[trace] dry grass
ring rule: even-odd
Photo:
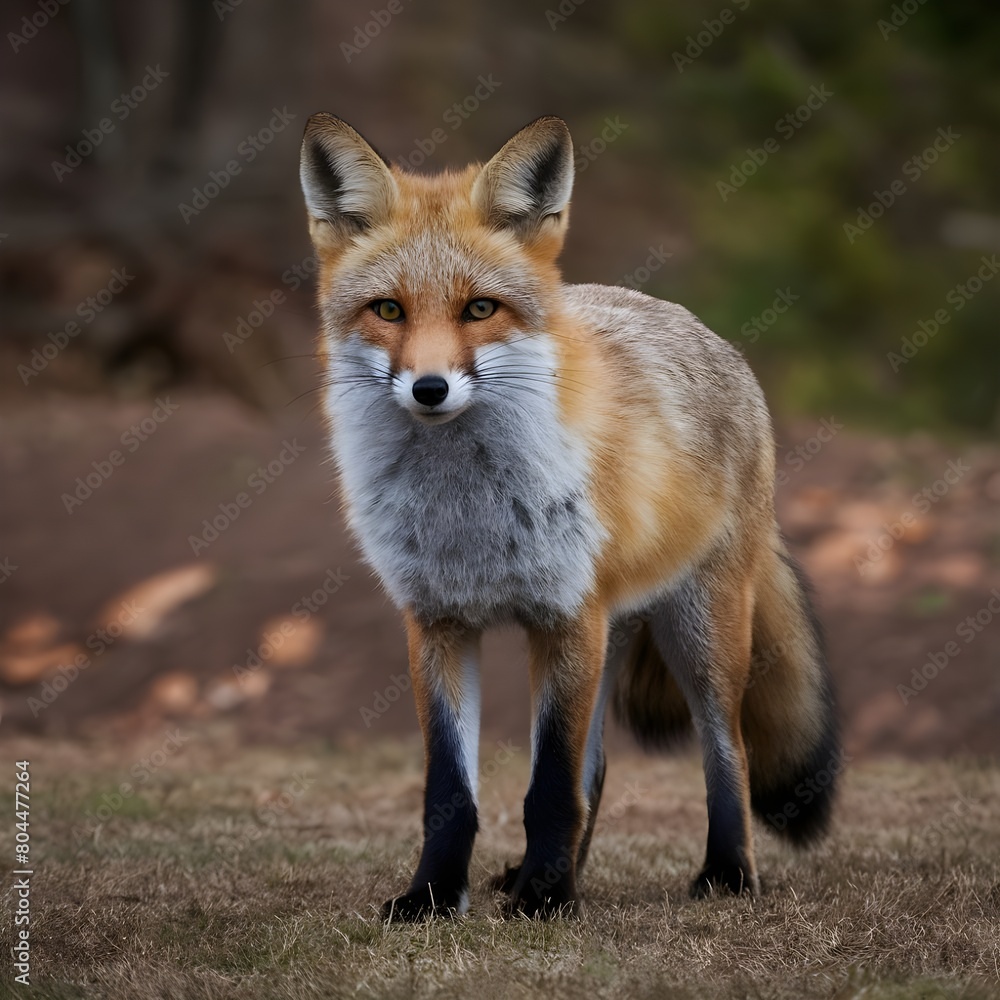
[[[481,997],[947,997],[1000,995],[1000,773],[995,763],[919,764],[885,761],[853,766],[847,774],[836,833],[823,848],[795,857],[763,832],[757,837],[765,891],[759,899],[688,901],[685,888],[701,857],[704,822],[701,775],[693,758],[614,757],[611,762],[602,815],[584,885],[588,908],[582,918],[545,923],[501,919],[483,883],[503,862],[514,860],[521,843],[519,805],[527,770],[527,751],[520,750],[482,788],[482,833],[474,861],[475,892],[470,917],[415,927],[385,927],[375,919],[375,906],[405,883],[416,855],[421,778],[419,754],[405,745],[349,752],[225,749],[202,733],[142,782],[105,823],[90,827],[87,820],[144,754],[51,744],[16,749],[33,760],[32,829],[37,874],[33,883],[33,988],[0,986],[0,995],[55,998],[146,998]]]

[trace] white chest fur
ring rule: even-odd
[[[349,520],[369,561],[396,602],[429,617],[450,617],[478,626],[505,620],[549,621],[577,610],[594,583],[594,561],[605,536],[587,495],[586,457],[580,445],[574,445],[559,422],[553,380],[507,381],[477,385],[472,405],[449,423],[428,427],[399,406],[386,379],[359,378],[359,362],[365,361],[373,372],[386,371],[385,361],[354,339],[335,349],[326,401],[333,423],[333,446],[347,502]],[[535,337],[518,347],[535,359],[549,350],[543,338]]]

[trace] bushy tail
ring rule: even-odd
[[[811,606],[808,583],[777,537],[774,550],[763,564],[757,584],[752,636],[752,662],[748,685],[742,697],[741,728],[748,753],[752,810],[774,831],[796,845],[805,845],[819,838],[828,827],[839,774],[844,765],[830,677],[825,659],[821,629]],[[643,623],[621,655],[613,704],[618,717],[647,749],[667,748],[691,730],[691,714],[684,697],[655,644],[647,623]],[[683,615],[673,615],[673,623],[683,622]]]
[[[648,623],[644,621],[623,655],[623,659],[618,669],[613,705],[616,716],[633,734],[646,750],[666,749],[675,745],[692,731],[692,722],[689,708],[679,687],[667,668],[653,640]]]
[[[839,777],[845,762],[840,746],[836,711],[821,628],[811,605],[809,583],[798,566],[781,546],[762,570],[757,588],[752,642],[753,654],[749,684],[744,696],[741,719],[744,739],[748,749],[752,809],[770,828],[798,846],[807,845],[826,833]]]

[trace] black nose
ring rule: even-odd
[[[416,401],[422,405],[431,406],[437,405],[444,401],[448,394],[449,388],[447,381],[442,377],[435,375],[426,375],[416,380],[412,387],[412,394]]]

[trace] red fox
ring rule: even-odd
[[[487,164],[433,176],[412,175],[391,164],[344,121],[317,113],[307,124],[301,155],[301,181],[317,258],[324,404],[349,525],[405,621],[413,691],[425,745],[424,848],[408,891],[384,904],[383,918],[406,921],[468,910],[468,870],[476,832],[480,703],[477,658],[482,630],[505,622],[523,625],[529,640],[532,707],[531,778],[524,803],[525,851],[522,863],[497,878],[512,912],[543,916],[573,912],[604,782],[603,727],[608,701],[644,745],[660,747],[692,724],[702,747],[708,806],[707,852],[691,894],[758,891],[751,831],[751,810],[796,845],[823,834],[831,812],[835,775],[839,737],[829,675],[803,578],[787,552],[774,517],[774,439],[762,391],[740,353],[681,307],[626,288],[563,284],[557,264],[567,227],[575,155],[567,125],[558,117],[541,117],[516,133]]]

